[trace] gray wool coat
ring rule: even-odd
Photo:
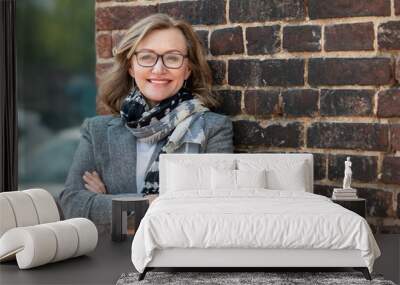
[[[65,218],[85,217],[91,220],[97,225],[111,223],[112,203],[112,198],[122,195],[141,195],[136,186],[136,139],[133,135],[124,125],[120,117],[110,116],[97,116],[84,121],[81,128],[81,138],[72,163],[63,191],[57,199]],[[211,112],[204,112],[205,125],[204,130],[206,138],[205,146],[193,145],[189,152],[212,153],[228,153],[233,152],[233,138],[232,123],[228,117]],[[94,171],[98,172],[107,190],[107,194],[97,194],[86,189],[82,177],[85,171]],[[149,165],[155,160],[162,146],[162,142],[159,142],[151,159]],[[182,152],[188,145],[184,145],[175,152]]]

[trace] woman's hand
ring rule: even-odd
[[[86,189],[92,192],[101,194],[105,194],[107,193],[106,188],[100,177],[96,171],[94,171],[91,173],[87,171],[86,171],[83,176],[83,179],[85,183],[84,185]]]

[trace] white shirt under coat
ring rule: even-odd
[[[137,193],[141,193],[142,189],[143,189],[146,172],[149,167],[149,163],[157,145],[157,143],[146,143],[138,139],[136,144],[137,150],[137,158],[136,173],[136,177]]]

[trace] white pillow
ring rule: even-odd
[[[178,160],[180,161],[170,162],[166,166],[168,175],[167,180],[167,191],[177,191],[194,190],[198,189],[203,190],[211,190],[211,168],[222,169],[235,169],[235,160],[223,160],[213,161],[209,164],[204,163],[200,164],[189,160]]]
[[[253,170],[266,169],[266,177],[267,187],[265,188],[276,190],[301,191],[306,191],[308,184],[308,175],[307,164],[305,160],[301,161],[288,159],[271,160],[263,159],[240,159],[237,161],[239,170]]]
[[[222,189],[225,190],[236,190],[236,170],[224,169],[220,169],[212,168],[211,171],[211,189],[214,190]]]
[[[259,170],[237,170],[221,169],[217,169],[213,168],[211,171],[211,178],[212,184],[211,188],[214,190],[239,190],[242,188],[266,188],[266,173],[265,169]]]
[[[261,169],[263,170],[236,170],[236,174],[237,188],[266,188],[267,186],[267,177],[266,175],[267,173],[265,169]]]

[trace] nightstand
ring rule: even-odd
[[[356,198],[358,199],[347,199],[349,200],[343,199],[331,199],[333,202],[338,204],[345,208],[354,212],[358,214],[362,217],[365,218],[366,216],[366,200],[361,198]]]
[[[134,215],[135,223],[135,227],[134,231],[136,231],[149,206],[149,202],[148,198],[144,197],[121,197],[117,198],[112,198],[112,241],[122,241],[127,238],[128,230],[128,213],[133,211]]]

